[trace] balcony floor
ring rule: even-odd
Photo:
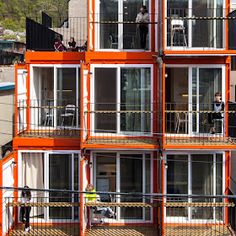
[[[156,229],[153,227],[143,227],[125,226],[102,226],[98,226],[96,227],[92,227],[91,229],[87,229],[86,232],[86,236],[144,236],[142,235],[151,236],[157,236],[158,234],[157,229]]]
[[[27,233],[24,232],[24,228],[23,225],[19,225],[8,235],[10,236],[33,235],[42,236],[40,235],[49,236],[78,236],[79,234],[79,227],[78,225],[64,224],[62,225],[48,225],[50,226],[42,225],[32,225],[32,226],[31,230]]]
[[[19,134],[20,137],[46,137],[44,138],[51,137],[63,137],[61,138],[68,137],[72,137],[76,138],[80,137],[80,130],[71,128],[73,129],[54,129],[42,130],[44,129],[38,130],[34,130],[24,131]]]
[[[232,146],[232,148],[236,148],[236,140],[235,138],[223,137],[214,137],[208,136],[210,137],[165,137],[165,145],[184,145],[189,146],[193,145],[206,146],[216,146],[214,145],[221,146]]]

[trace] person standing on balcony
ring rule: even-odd
[[[136,19],[137,27],[139,31],[140,37],[140,45],[142,49],[146,49],[146,40],[148,32],[149,15],[147,9],[145,5],[144,5],[140,8],[140,12],[137,15]]]
[[[209,114],[211,115],[211,122],[209,123],[213,124],[213,127],[211,127],[210,132],[212,134],[218,133],[222,133],[222,124],[223,114],[222,114],[224,110],[225,106],[224,102],[222,100],[221,94],[220,92],[216,92],[215,95],[215,99],[212,105],[212,107],[213,113]]]
[[[29,232],[31,228],[30,225],[30,215],[31,207],[26,205],[29,203],[30,203],[31,197],[31,193],[28,186],[24,186],[24,189],[21,194],[22,204],[20,211],[20,213],[21,221],[25,224],[24,229],[25,232]]]

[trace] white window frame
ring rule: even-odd
[[[71,178],[72,190],[70,191],[75,191],[74,188],[74,165],[75,155],[78,155],[78,177],[80,178],[80,163],[81,151],[57,150],[56,151],[50,150],[46,151],[40,150],[20,150],[22,151],[18,151],[19,156],[18,161],[19,170],[18,175],[19,187],[22,186],[23,188],[23,181],[22,177],[23,169],[23,154],[26,153],[40,153],[43,155],[44,161],[44,178],[45,182],[44,183],[44,189],[49,189],[49,155],[52,154],[59,154],[61,155],[66,154],[71,154],[72,161],[71,162]],[[79,218],[77,219],[74,218],[74,207],[72,207],[72,211],[71,214],[72,218],[70,219],[50,219],[49,216],[49,207],[45,207],[47,208],[44,208],[44,218],[35,218],[34,217],[33,222],[54,223],[64,223],[69,222],[67,223],[75,222],[79,222]],[[45,192],[44,195],[48,203],[49,197],[49,192]],[[18,198],[19,196],[20,198],[21,194],[18,190]],[[78,181],[78,185],[80,185],[80,180],[79,178]],[[73,193],[72,199],[74,200],[74,195]]]
[[[168,46],[167,43],[167,29],[168,25],[167,23],[167,19],[163,19],[165,20],[165,35],[162,37],[165,37],[165,48],[168,50],[185,50],[183,51],[190,50],[188,51],[195,50],[214,50],[221,51],[225,50],[226,44],[226,21],[223,21],[222,24],[222,30],[223,34],[222,39],[222,48],[210,47],[192,47],[192,30],[193,20],[188,19],[188,38],[187,45],[189,46]],[[187,17],[192,17],[192,0],[188,0],[188,6],[189,14],[191,14]],[[168,7],[167,9],[168,0],[165,0],[165,17],[167,17],[167,15]],[[225,10],[226,6],[225,5],[225,1],[221,0],[223,1],[223,7],[222,11],[223,11],[222,17],[225,17]],[[214,20],[214,37],[215,39],[216,29],[216,24]],[[215,5],[217,0],[213,0]],[[214,40],[214,45],[216,45],[216,40]],[[214,10],[214,14],[215,16],[215,12]]]
[[[93,182],[93,184],[96,190],[96,163],[97,159],[96,154],[103,153],[116,153],[116,157],[115,155],[116,161],[116,192],[120,193],[120,155],[127,154],[127,155],[134,154],[142,154],[142,167],[143,171],[142,172],[143,190],[143,194],[145,194],[146,181],[145,164],[145,159],[146,161],[145,155],[148,154],[150,155],[150,193],[147,194],[153,194],[153,161],[154,163],[153,153],[149,152],[145,152],[129,151],[130,152],[124,151],[118,151],[120,152],[114,151],[107,151],[95,150],[91,152],[92,159],[91,157],[91,166],[92,170],[90,173],[90,178]],[[143,219],[135,219],[135,223],[149,223],[153,222],[153,211],[151,208],[150,213],[150,220],[146,220],[145,217],[145,209],[143,209]],[[116,221],[120,223],[133,223],[134,219],[128,220],[130,219],[120,219],[120,209],[121,208],[117,207],[117,219]],[[114,219],[110,220],[111,219],[105,219],[105,222],[114,222]],[[118,198],[117,202],[121,201],[120,200],[120,195],[116,195],[117,199]]]
[[[98,68],[113,68],[117,70],[117,75],[116,79],[117,87],[117,95],[116,99],[117,105],[117,110],[115,111],[120,111],[119,105],[120,103],[120,81],[121,79],[120,74],[121,68],[134,68],[138,69],[143,68],[149,68],[150,70],[150,83],[151,87],[150,102],[150,108],[152,112],[153,110],[153,65],[149,64],[131,64],[133,65],[127,64],[98,64],[94,65],[91,65],[91,92],[90,90],[91,98],[91,108],[90,106],[91,112],[91,128],[92,132],[91,132],[93,136],[104,136],[104,133],[99,133],[95,132],[95,113],[94,115],[95,107],[95,69]],[[130,135],[135,136],[152,136],[153,132],[153,113],[151,113],[150,120],[150,131],[149,133],[135,132],[121,132],[120,129],[120,116],[118,112],[117,114],[116,133],[107,133],[105,134],[110,134],[113,136],[126,136]]]
[[[188,69],[188,108],[189,116],[188,129],[188,133],[184,134],[169,133],[165,133],[166,138],[167,137],[171,137],[175,136],[179,137],[184,136],[200,136],[198,135],[202,133],[192,131],[192,113],[191,115],[192,107],[192,81],[192,71],[195,67],[197,70],[197,79],[199,82],[199,69],[215,69],[220,68],[222,73],[222,85],[221,83],[222,89],[222,100],[225,101],[226,101],[225,85],[226,73],[226,66],[223,64],[216,65],[212,65],[206,64],[208,65],[200,64],[199,65],[187,64],[177,65],[173,64],[169,64],[165,66],[167,67],[165,68],[184,68]],[[220,136],[224,136],[224,132],[226,131],[223,131],[221,135],[220,133]],[[199,87],[197,87],[197,90],[199,90]],[[166,90],[169,88],[165,88]],[[199,104],[200,103],[196,104],[199,105]],[[207,135],[209,134],[204,134]]]
[[[198,151],[188,151],[184,152],[178,151],[170,151],[163,154],[163,159],[166,164],[167,164],[167,156],[170,155],[179,155],[188,156],[188,195],[192,195],[192,171],[191,173],[192,160],[191,155],[197,154],[204,155],[204,154],[209,155],[213,155],[213,195],[216,195],[216,155],[221,153],[222,157],[222,193],[224,193],[226,176],[225,167],[226,169],[226,159],[225,152],[221,151],[217,152],[211,151],[200,151],[200,153],[198,149]],[[186,217],[179,216],[181,217],[174,216],[176,217],[167,216],[166,210],[166,206],[164,209],[164,219],[165,223],[179,223],[180,221],[183,223],[199,223],[199,220],[203,223],[210,223],[223,222],[225,214],[224,209],[223,212],[222,211],[223,215],[222,220],[218,221],[215,217],[215,209],[213,209],[213,219],[195,219],[191,219],[191,208],[188,209],[188,216]],[[167,194],[167,174],[168,168],[165,168],[164,179],[165,184],[164,185],[164,194]],[[190,202],[190,199],[187,200]]]
[[[123,25],[125,24],[118,24],[118,47],[117,49],[111,48],[100,48],[100,5],[100,1],[95,1],[95,22],[99,22],[98,23],[94,23],[95,35],[95,50],[98,51],[127,51],[136,52],[143,51],[143,49],[123,49]],[[118,2],[118,22],[123,22],[123,0],[117,0]],[[151,50],[151,26],[149,23],[149,27],[147,40],[149,44],[149,48],[147,51],[147,52]],[[153,4],[151,0],[143,0],[143,4],[145,5],[145,1],[149,1],[149,7],[150,13],[149,11],[150,16],[152,14],[151,10],[152,8],[152,4]]]
[[[55,115],[54,115],[53,119],[54,126],[49,128],[55,128],[59,126],[57,123],[57,114],[56,110],[57,104],[57,69],[60,68],[75,68],[76,70],[76,107],[80,107],[80,95],[79,86],[81,77],[79,71],[81,70],[81,66],[77,64],[45,64],[47,65],[41,64],[32,64],[34,65],[30,65],[30,85],[32,85],[34,81],[34,68],[52,68],[54,73],[53,82],[54,86],[53,84],[54,89],[53,93],[54,102],[53,106],[55,107],[53,111]],[[36,92],[33,86],[30,86],[30,100],[33,99],[37,99],[36,96]],[[79,114],[80,110],[76,109],[76,127],[80,126],[79,125]],[[35,116],[34,109],[33,111],[34,112],[30,111],[30,119]],[[36,124],[31,124],[31,129],[32,129],[36,128]],[[41,96],[40,92],[38,100],[40,101],[42,100]],[[38,89],[41,91],[40,84]],[[42,128],[44,127],[46,126],[42,126]],[[41,106],[41,104],[38,105]]]

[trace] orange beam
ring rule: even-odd
[[[78,64],[80,61],[85,59],[85,52],[47,52],[35,51],[33,52],[27,52],[25,53],[25,57],[26,63],[33,64]]]
[[[207,56],[205,57],[193,57],[189,58],[179,57],[172,57],[166,58],[165,57],[164,62],[168,67],[168,64],[185,64],[182,66],[192,64],[226,64],[227,57],[219,57]]]
[[[36,150],[34,149],[41,150],[62,150],[60,149],[66,150],[70,149],[71,150],[79,150],[80,148],[80,138],[70,138],[72,137],[64,138],[31,138],[15,137],[13,141],[14,150],[15,149],[19,149]]]

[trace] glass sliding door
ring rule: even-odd
[[[119,133],[126,134],[130,133],[145,134],[151,132],[151,120],[152,116],[151,109],[152,109],[151,102],[151,68],[142,68],[117,66],[116,68],[95,68],[94,91],[94,104],[92,104],[92,110],[94,111],[91,117],[96,134],[105,132],[110,133]]]
[[[49,189],[59,189],[72,190],[72,155],[70,154],[50,154],[49,157]],[[65,219],[71,219],[72,217],[72,209],[70,208],[64,208],[63,210],[60,208],[54,207],[50,207],[49,210],[49,217],[52,219],[56,218],[57,220],[58,218]],[[66,193],[54,192],[50,192],[49,195],[49,202],[57,202],[55,201],[64,202],[72,202],[72,194]]]
[[[121,101],[120,110],[122,111],[120,121],[121,119],[120,126],[120,131],[143,132],[150,132],[151,128],[150,120],[151,116],[150,112],[151,110],[151,103],[150,105],[151,97],[151,88],[150,73],[150,69],[125,68],[121,68]]]
[[[210,133],[210,126],[208,117],[212,108],[212,104],[214,100],[214,96],[216,92],[222,93],[222,68],[192,68],[192,96],[189,102],[192,106],[191,108],[193,112],[192,115],[192,132],[201,133]]]
[[[94,153],[94,160],[95,168],[94,183],[96,183],[96,191],[105,191],[128,193],[151,193],[152,189],[151,182],[152,175],[151,168],[152,162],[151,155],[147,153],[132,153],[134,154],[126,153],[105,153]],[[114,209],[117,213],[117,220],[132,220],[149,221],[151,218],[151,210],[133,207],[124,208],[122,207]],[[121,195],[116,199],[112,199],[112,201],[131,202],[146,202],[150,203],[151,199],[145,199],[141,197],[134,196],[130,196]]]
[[[192,47],[199,47],[218,48],[222,48],[222,40],[223,24],[223,20],[215,19],[212,18],[217,17],[222,17],[223,15],[223,1],[221,0],[192,0],[192,15],[195,17],[208,17],[213,19],[205,20],[196,20],[192,21]],[[204,33],[201,33],[202,29],[204,29]]]
[[[101,133],[102,132],[116,132],[117,128],[116,126],[117,120],[116,108],[117,106],[116,102],[117,100],[117,80],[116,82],[117,76],[117,69],[115,68],[96,68],[95,71],[95,81],[94,85],[95,101],[94,107],[95,111],[95,120],[94,118],[95,125],[94,123],[95,132]]]
[[[143,173],[143,167],[142,154],[133,154],[131,155],[123,154],[121,155],[120,156],[120,191],[123,193],[130,193],[128,192],[136,193],[134,192],[139,193],[143,192],[143,183],[142,179]],[[142,208],[121,208],[121,218],[126,219],[142,219]],[[142,202],[142,198],[134,197],[131,196],[127,197],[128,196],[122,197],[121,195],[121,201],[134,202]]]
[[[167,167],[166,190],[167,194],[190,194],[202,196],[202,197],[183,200],[185,201],[194,202],[194,201],[199,202],[209,202],[222,201],[222,199],[216,199],[204,197],[210,195],[212,196],[217,194],[221,195],[223,191],[223,154],[168,154],[166,157],[167,163],[168,169]],[[168,217],[180,217],[186,221],[191,220],[222,220],[223,218],[223,208],[203,208],[193,207],[191,208],[177,208],[179,209],[167,208],[166,213]],[[201,170],[201,173],[198,171]]]
[[[53,67],[45,67],[33,67],[33,76],[31,90],[31,122],[33,126],[38,125],[50,127],[67,126],[79,126],[79,103],[80,97],[79,93],[80,89],[80,70],[78,66],[64,67],[55,66]]]
[[[167,10],[166,14],[168,18],[167,21],[167,46],[197,48],[223,48],[223,32],[224,20],[219,18],[224,16],[223,14],[224,0],[183,0],[185,1],[177,0],[167,0]],[[205,34],[201,33],[204,28]],[[201,19],[205,17],[208,19]]]
[[[61,109],[57,109],[57,124],[63,126],[75,126],[77,120],[78,108],[77,110],[78,105],[77,100],[77,83],[76,68],[57,68],[57,92],[56,96],[57,107],[61,107]]]
[[[99,48],[107,49],[111,48],[112,49],[118,49],[118,23],[115,23],[119,21],[118,0],[116,1],[108,0],[100,0],[99,5],[99,18],[100,18],[99,22],[102,22],[98,24],[100,32],[98,39],[100,41],[99,46]],[[109,24],[105,22],[113,22]]]
[[[99,22],[98,27],[99,34],[98,35],[97,41],[100,49],[140,49],[140,43],[139,32],[137,29],[137,25],[134,23],[137,15],[142,5],[146,5],[148,10],[149,6],[149,0],[131,0],[127,1],[119,0],[115,1],[111,0],[101,0],[97,7],[99,12],[97,17]],[[148,38],[147,40],[147,49],[148,47]],[[131,22],[133,23],[126,23]]]

